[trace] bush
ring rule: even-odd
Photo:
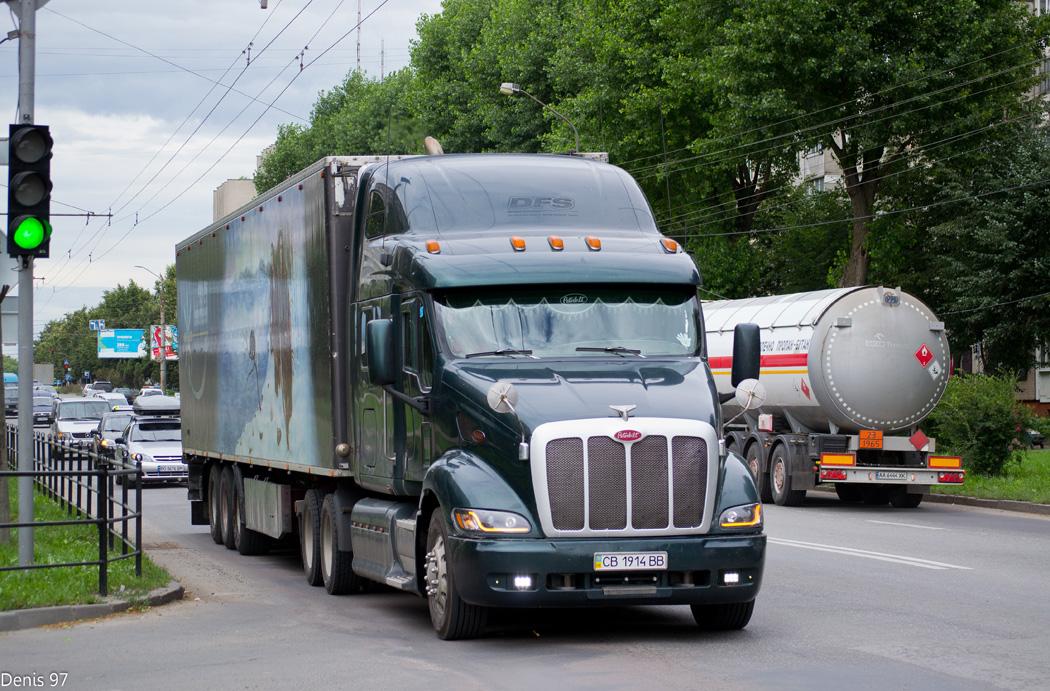
[[[986,476],[1002,476],[1010,462],[1020,461],[1027,440],[1025,434],[1035,419],[1029,409],[1015,401],[1016,378],[1009,376],[991,376],[982,374],[956,375],[948,384],[944,396],[929,418],[940,446],[939,451],[947,450],[960,455],[967,470]]]

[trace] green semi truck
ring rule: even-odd
[[[575,156],[473,154],[325,158],[176,246],[183,442],[193,523],[209,525],[214,541],[245,554],[264,552],[276,538],[298,537],[306,579],[333,594],[354,593],[370,580],[426,597],[437,635],[452,640],[481,635],[489,608],[690,605],[698,625],[714,629],[742,628],[749,622],[762,579],[765,545],[760,498],[744,460],[724,449],[719,398],[706,356],[696,265],[673,240],[661,236],[641,189],[625,171],[606,163]],[[758,375],[759,332],[744,325],[737,335],[733,385]]]

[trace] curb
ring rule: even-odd
[[[989,509],[1041,515],[1050,515],[1050,504],[1042,504],[1013,500],[999,500],[985,499],[956,495],[925,493],[923,497],[923,502],[975,507]],[[807,490],[834,494],[836,490],[832,487],[822,486]]]
[[[140,602],[133,602],[110,596],[105,602],[93,604],[65,605],[6,611],[0,612],[0,632],[5,632],[99,618],[124,611],[133,605],[146,604],[151,607],[165,604],[182,599],[184,592],[183,586],[173,579],[167,586],[153,590]]]

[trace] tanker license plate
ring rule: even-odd
[[[667,552],[638,552],[622,553],[594,553],[594,571],[630,571],[667,570]]]
[[[907,480],[907,473],[904,471],[876,471],[875,476],[875,480]]]

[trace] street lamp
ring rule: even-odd
[[[570,120],[550,106],[544,103],[521,88],[519,84],[506,82],[501,84],[500,89],[500,93],[504,95],[511,95],[519,93],[523,94],[527,96],[543,107],[549,110],[567,123],[574,133],[575,139],[575,152],[579,153],[579,139],[577,130]]]
[[[166,394],[166,329],[164,307],[164,292],[163,279],[157,274],[151,270],[141,265],[135,265],[135,268],[143,269],[157,278],[159,282],[159,287],[160,325],[160,386],[162,391]]]

